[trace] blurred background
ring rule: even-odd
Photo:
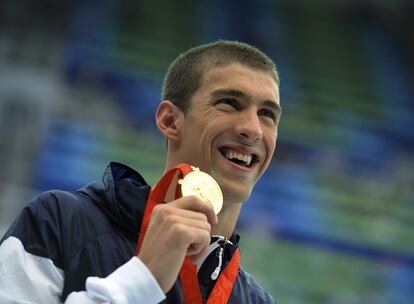
[[[281,101],[284,108],[276,154],[270,168],[244,206],[238,226],[241,237],[242,263],[273,296],[280,304],[336,303],[414,303],[414,28],[413,24],[414,2],[409,0],[316,0],[312,1],[276,0],[144,1],[122,0],[83,1],[15,0],[0,2],[0,233],[4,232],[24,205],[39,192],[51,189],[75,190],[91,180],[99,180],[107,163],[112,160],[123,162],[140,171],[150,184],[157,181],[163,170],[166,145],[154,125],[154,112],[159,101],[162,78],[170,62],[181,52],[192,46],[221,38],[244,41],[259,47],[275,61],[281,74]]]

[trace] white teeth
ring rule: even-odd
[[[246,160],[246,165],[249,166],[252,160],[252,155],[247,155],[246,158],[245,162]]]
[[[245,162],[246,166],[249,166],[252,160],[252,155],[250,154],[248,155],[239,153],[235,151],[228,151],[225,153],[225,157],[229,159],[234,159],[234,158]]]

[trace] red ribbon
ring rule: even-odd
[[[152,211],[156,205],[164,202],[166,194],[173,179],[178,169],[179,173],[178,179],[181,179],[187,174],[192,171],[192,167],[185,162],[169,170],[151,190],[149,196],[141,226],[136,252],[137,256],[140,249],[151,218]],[[240,260],[240,256],[239,249],[237,248],[228,264],[218,278],[216,283],[207,300],[207,304],[214,304],[227,303],[229,298],[235,281],[237,277]],[[192,261],[187,255],[180,270],[180,279],[184,297],[186,304],[200,304],[203,302],[199,287],[197,272],[197,266],[191,262]],[[177,183],[175,194],[176,199],[182,196],[180,185]]]

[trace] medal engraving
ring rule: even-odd
[[[206,173],[199,170],[198,168],[192,167],[193,171],[189,173],[182,180],[178,180],[181,185],[181,191],[183,196],[195,195],[207,203],[211,204],[216,214],[218,214],[222,208],[223,202],[223,198],[221,190],[219,186],[215,180],[211,176]]]

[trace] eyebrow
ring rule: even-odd
[[[210,93],[211,97],[217,98],[223,96],[228,96],[247,99],[250,99],[250,97],[242,91],[234,89],[219,89]],[[282,113],[282,107],[276,102],[272,100],[266,100],[261,103],[265,106],[271,108],[277,112],[278,112],[280,116]]]

